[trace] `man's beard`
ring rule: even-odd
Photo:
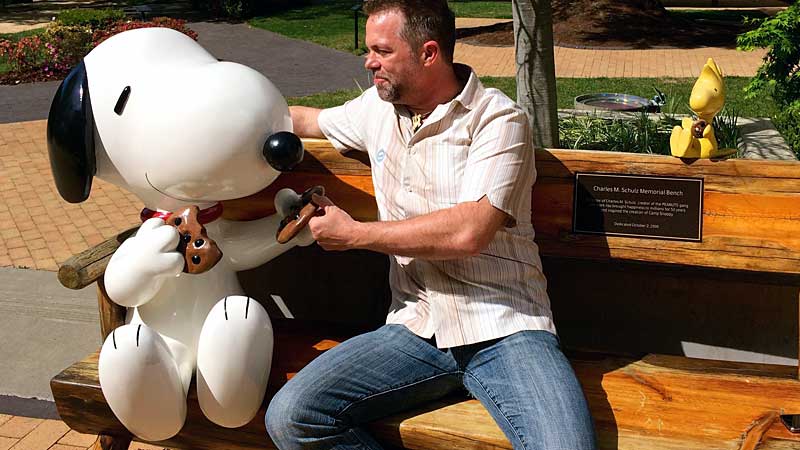
[[[403,91],[402,86],[396,84],[386,78],[382,77],[385,81],[375,85],[379,96],[383,100],[389,102],[394,103],[400,100]]]

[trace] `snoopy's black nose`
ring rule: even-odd
[[[270,165],[277,170],[282,171],[289,171],[302,161],[304,150],[300,138],[291,132],[282,131],[269,136],[263,147],[263,155]]]

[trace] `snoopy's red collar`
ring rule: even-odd
[[[222,216],[223,208],[222,204],[218,202],[210,207],[199,211],[198,220],[201,224],[206,224],[212,222]],[[166,221],[173,212],[158,210],[152,210],[148,208],[144,208],[139,215],[142,222],[143,222],[151,218],[160,218]]]

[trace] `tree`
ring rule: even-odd
[[[742,50],[753,50],[759,48],[769,49],[762,65],[746,89],[747,97],[753,99],[765,94],[771,96],[779,106],[779,111],[773,118],[774,123],[786,141],[800,157],[800,69],[800,3],[796,3],[785,10],[768,19],[756,21],[758,28],[740,36],[738,42]]]
[[[533,135],[535,147],[558,147],[558,126],[554,52],[553,45],[552,12],[550,0],[512,0],[513,12],[516,62],[517,70],[517,102],[527,114]]]

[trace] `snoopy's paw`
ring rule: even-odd
[[[308,226],[303,228],[293,240],[299,246],[304,246],[302,247],[308,246],[314,243],[315,241],[310,229]]]
[[[175,227],[166,225],[162,219],[152,218],[144,222],[134,236],[126,240],[112,256],[105,273],[106,289],[110,297],[115,303],[129,307],[140,306],[154,297],[167,278],[177,276],[182,272],[184,264],[183,256],[176,251],[179,237]]]
[[[102,347],[98,364],[99,378],[103,394],[113,412],[126,428],[140,438],[150,441],[158,441],[170,438],[179,432],[183,425],[186,417],[186,392],[180,378],[178,368],[163,338],[157,333],[147,326],[130,324],[117,328],[106,339]]]
[[[239,427],[249,422],[257,412],[262,402],[269,376],[273,345],[273,331],[267,312],[255,299],[239,295],[227,297],[216,304],[208,315],[201,331],[198,345],[197,368],[197,390],[200,407],[208,419],[224,427]]]

